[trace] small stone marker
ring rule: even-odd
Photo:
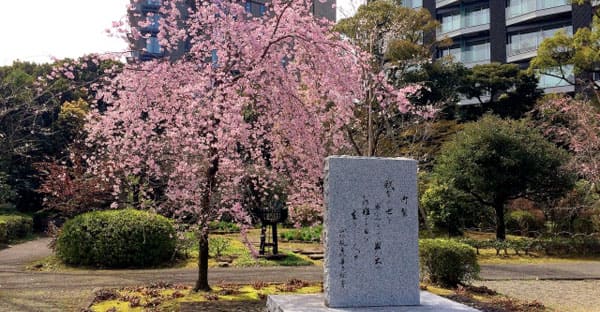
[[[325,169],[325,205],[324,221],[325,245],[324,278],[325,304],[331,308],[420,305],[418,253],[417,172],[417,164],[415,160],[396,158],[374,158],[335,156],[327,158]]]

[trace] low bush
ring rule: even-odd
[[[212,256],[216,258],[220,258],[227,249],[229,248],[230,244],[230,239],[222,237],[210,237],[209,240],[209,251],[211,255]]]
[[[56,241],[56,253],[66,264],[113,268],[132,267],[143,267],[157,265],[171,259],[174,254],[177,240],[175,231],[172,222],[163,216],[147,212],[130,209],[118,210],[89,212],[75,217],[65,223]]]
[[[240,227],[236,224],[232,222],[222,221],[213,221],[209,223],[209,230],[212,232],[216,232],[235,233],[240,232]]]
[[[527,236],[531,232],[539,232],[543,231],[544,227],[544,220],[537,217],[529,211],[520,210],[516,210],[509,213],[506,219],[506,227],[509,232],[514,233],[519,233],[520,235]]]
[[[460,284],[468,283],[478,275],[480,269],[476,257],[476,251],[468,245],[453,240],[437,239],[421,239],[419,242],[419,251],[421,274],[422,277],[426,277],[433,283],[445,286],[454,287]]]
[[[8,215],[0,215],[0,243],[8,243],[17,239],[24,238],[32,234],[33,230],[33,221],[31,217],[25,215],[15,214]]]
[[[321,238],[322,229],[323,229],[322,225],[318,225],[316,226],[308,227],[304,227],[297,229],[293,229],[285,230],[280,233],[280,238],[290,241],[316,242],[320,242]]]

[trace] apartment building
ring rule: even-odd
[[[184,42],[179,48],[174,51],[166,51],[161,46],[158,37],[160,21],[160,9],[162,4],[162,0],[138,0],[135,4],[134,9],[129,11],[129,22],[132,28],[136,27],[143,37],[138,40],[131,38],[132,50],[130,61],[138,60],[145,61],[158,58],[168,57],[172,59],[176,59],[182,56],[188,48]],[[315,0],[312,7],[313,14],[318,18],[326,18],[335,22],[336,10],[334,4],[336,0],[328,0],[323,2],[319,0]],[[246,11],[255,16],[261,16],[267,11],[266,0],[249,0],[242,2]],[[184,15],[187,8],[192,7],[194,0],[188,0],[180,4],[183,6],[181,11]]]
[[[530,60],[536,56],[537,49],[542,41],[561,29],[571,34],[579,28],[587,26],[592,22],[593,9],[600,1],[595,1],[591,4],[579,5],[573,4],[568,0],[405,0],[404,6],[426,8],[441,24],[435,35],[437,39],[451,38],[453,42],[451,46],[438,50],[435,57],[450,55],[456,60],[463,62],[468,67],[491,62],[512,63],[517,64],[524,68],[528,67]],[[563,80],[551,76],[541,75],[539,85],[546,93],[567,92],[574,92],[574,87]]]

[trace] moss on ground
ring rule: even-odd
[[[96,312],[115,311],[122,311],[133,312],[144,311],[149,308],[153,308],[153,311],[178,311],[181,304],[186,303],[214,301],[254,301],[263,300],[267,295],[290,293],[304,294],[317,293],[322,291],[322,284],[310,284],[302,281],[292,280],[285,284],[273,284],[257,283],[253,285],[243,285],[225,284],[213,287],[212,292],[194,292],[189,286],[173,285],[165,285],[131,288],[125,288],[117,290],[118,296],[117,300],[113,298],[106,300],[95,298],[95,302],[89,309]]]

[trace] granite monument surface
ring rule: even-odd
[[[324,231],[325,235],[324,286],[325,304],[330,307],[359,307],[419,305],[420,301],[418,256],[417,164],[414,160],[397,158],[327,157],[325,169],[325,194]]]

